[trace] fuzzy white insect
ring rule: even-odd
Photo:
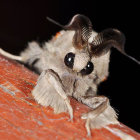
[[[49,18],[48,19],[61,27],[65,30],[60,31],[58,36],[53,37],[50,41],[45,43],[42,49],[37,42],[33,42],[29,43],[27,49],[22,52],[20,56],[14,56],[0,49],[0,53],[13,59],[32,65],[41,73],[38,79],[37,84],[33,89],[32,94],[35,100],[40,104],[44,106],[51,106],[54,110],[55,113],[66,112],[68,111],[72,120],[73,118],[73,110],[71,106],[69,101],[68,96],[72,97],[92,108],[92,111],[82,115],[81,118],[86,120],[85,126],[88,134],[90,137],[90,128],[99,128],[104,127],[109,124],[120,124],[117,120],[117,116],[114,110],[110,105],[108,98],[104,96],[100,96],[96,95],[97,89],[98,84],[104,80],[108,76],[108,72],[110,52],[110,48],[113,46],[119,50],[122,53],[132,59],[140,65],[140,62],[128,55],[124,51],[125,37],[123,33],[116,29],[107,29],[98,34],[92,30],[92,25],[90,20],[86,16],[78,14],[74,16],[69,24],[65,26],[63,26],[53,20]]]

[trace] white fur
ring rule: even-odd
[[[65,112],[68,111],[72,114],[72,109],[70,112],[70,106],[68,101],[66,105],[65,99],[61,96],[61,92],[57,92],[64,90],[66,96],[71,96],[77,99],[78,101],[83,102],[84,98],[83,97],[88,95],[96,96],[97,88],[98,84],[105,78],[109,75],[108,70],[109,65],[110,51],[104,55],[97,57],[93,56],[91,60],[94,65],[94,71],[90,74],[86,76],[82,76],[78,74],[74,71],[68,68],[64,63],[64,58],[67,53],[72,52],[76,54],[78,51],[73,47],[72,40],[75,31],[61,31],[59,37],[53,37],[49,42],[45,42],[42,49],[37,42],[33,42],[29,43],[27,48],[21,54],[22,61],[37,68],[40,73],[43,73],[39,77],[37,84],[32,93],[36,101],[40,104],[44,106],[53,106],[55,113]],[[105,126],[109,124],[118,124],[116,113],[109,103],[108,103],[106,108],[101,114],[97,114],[96,113],[97,117],[90,121],[89,127],[94,128],[100,128]],[[81,69],[86,65],[89,60],[89,56],[83,51],[83,55],[76,56],[77,62],[74,66],[75,69],[79,71]],[[59,77],[54,82],[54,86],[46,77],[44,71],[50,69],[51,69],[57,73]],[[92,36],[89,40],[90,43],[97,33],[93,31]],[[57,81],[60,77],[62,84]],[[88,126],[87,125],[87,130],[90,135]],[[90,106],[91,108],[96,109],[94,106]],[[34,61],[38,59],[38,60],[34,65]],[[90,94],[88,92],[91,87]],[[88,101],[84,103],[88,105]],[[90,115],[96,115],[91,113]],[[55,78],[52,79],[55,80]]]

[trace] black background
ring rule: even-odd
[[[60,28],[46,20],[46,16],[49,16],[63,24],[68,23],[72,16],[78,13],[83,14],[89,17],[92,21],[94,30],[99,32],[106,28],[112,27],[117,28],[123,32],[126,36],[126,42],[125,49],[127,53],[131,55],[140,60],[139,45],[139,14],[140,11],[138,2],[134,1],[128,1],[123,3],[116,0],[109,2],[111,1],[91,0],[93,1],[85,0],[81,1],[71,0],[52,1],[48,0],[41,1],[25,1],[14,0],[8,1],[0,1],[0,47],[9,52],[15,54],[19,54],[20,51],[24,49],[29,41],[36,40],[40,42],[46,41],[51,38],[51,36],[61,29]],[[112,49],[111,59],[110,66],[110,75],[107,81],[101,84],[99,88],[99,94],[105,95],[109,97],[111,101],[111,105],[115,108],[119,115],[119,120],[123,123],[137,131],[140,132],[140,100],[139,96],[140,92],[140,67],[134,62],[124,56],[114,49]]]

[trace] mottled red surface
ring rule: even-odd
[[[29,140],[44,140],[49,139],[47,140],[60,139],[83,139],[106,140],[120,140],[121,138],[115,135],[108,130],[104,128],[97,130],[92,130],[92,137],[86,137],[86,130],[84,126],[85,121],[80,118],[81,114],[90,111],[88,107],[78,102],[71,98],[71,103],[74,110],[74,118],[73,122],[69,121],[69,117],[68,113],[61,113],[57,115],[53,113],[53,109],[49,107],[46,108],[41,106],[35,102],[31,95],[31,91],[35,85],[37,80],[38,75],[37,75],[26,68],[24,66],[6,58],[0,55],[0,140],[7,140],[5,139],[13,140],[20,139],[20,140],[24,139]],[[140,139],[140,134],[125,126],[124,125],[120,126],[114,125],[109,128],[117,128],[126,133],[127,134],[132,135],[135,139]]]

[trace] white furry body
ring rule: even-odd
[[[74,96],[78,99],[78,96],[85,96],[85,94],[89,87],[92,87],[94,94],[96,93],[97,89],[97,85],[108,76],[108,70],[109,62],[110,52],[100,57],[96,58],[93,57],[91,61],[93,62],[94,66],[94,70],[90,75],[84,76],[80,76],[75,73],[70,69],[66,67],[64,63],[64,59],[65,55],[69,52],[73,52],[75,53],[76,51],[74,47],[72,47],[72,38],[75,32],[71,31],[61,31],[59,36],[56,39],[55,37],[50,41],[45,43],[42,49],[37,42],[33,42],[29,43],[29,47],[24,51],[21,54],[22,57],[25,63],[29,63],[30,65],[37,59],[39,59],[33,66],[38,69],[40,73],[44,70],[51,69],[58,73],[63,83],[66,88],[66,94],[70,96]],[[77,87],[75,93],[73,93],[73,83],[77,78]],[[93,31],[93,35],[96,35],[95,31],[94,33]]]
[[[90,128],[98,128],[103,127],[109,124],[118,124],[117,118],[116,114],[114,110],[110,105],[109,101],[107,97],[101,96],[96,96],[97,88],[98,84],[105,79],[108,75],[108,71],[110,55],[110,51],[104,55],[97,57],[92,57],[91,61],[94,65],[94,71],[90,74],[85,76],[81,76],[71,69],[68,68],[64,63],[64,57],[68,52],[79,53],[73,46],[72,41],[73,36],[75,31],[61,31],[58,37],[54,37],[48,42],[44,43],[43,47],[40,47],[37,42],[33,42],[29,43],[28,47],[21,54],[21,58],[20,58],[23,62],[33,66],[41,73],[38,80],[37,84],[32,92],[35,99],[38,103],[44,106],[52,106],[55,113],[66,112],[68,111],[72,119],[73,116],[73,112],[69,102],[68,95],[87,105],[92,108],[92,111],[82,116],[82,119],[87,119],[85,126],[89,136],[90,134]],[[98,33],[93,32],[89,41]],[[79,61],[79,65],[82,64],[80,67],[83,65],[81,61]]]
[[[74,33],[73,31],[61,31],[59,36],[57,38],[53,36],[53,39],[48,42],[46,42],[42,48],[35,42],[29,43],[29,47],[25,51],[20,54],[26,63],[27,61],[30,65],[36,58],[40,58],[39,59],[36,64],[35,62],[34,68],[35,67],[41,72],[48,69],[52,69],[59,74],[64,86],[65,92],[67,96],[71,96],[84,103],[84,98],[82,97],[86,96],[88,89],[91,88],[92,90],[89,95],[95,96],[96,94],[98,84],[105,78],[108,76],[108,69],[109,63],[110,51],[106,54],[102,56],[97,58],[93,57],[91,61],[93,62],[94,66],[94,70],[91,74],[82,77],[73,72],[72,70],[66,67],[64,63],[64,59],[65,55],[69,52],[73,52],[76,53],[76,51],[72,44],[72,40]],[[98,128],[105,125],[118,123],[117,119],[116,114],[113,108],[108,104],[108,105],[107,109],[96,118],[97,119],[91,124],[92,128]],[[58,109],[55,109],[55,112],[59,113],[67,110],[65,105],[63,103],[63,107]],[[46,100],[42,101],[42,99],[39,103],[46,106],[51,105],[51,103],[47,103],[47,101]],[[55,90],[54,92],[52,88],[48,86],[48,89],[49,94],[53,97],[52,93],[52,91],[54,95]],[[50,99],[53,100],[57,100],[59,99],[55,97],[60,96],[56,93],[54,99]],[[39,82],[37,83],[43,86],[47,86],[43,84],[46,83],[42,81],[42,83]],[[92,34],[92,39],[96,34],[94,31]],[[89,106],[93,108],[93,103],[92,105],[88,104],[88,106]],[[40,91],[38,91],[34,94],[39,94]],[[58,103],[56,106],[59,106],[59,100]],[[75,87],[73,86],[75,81]]]

